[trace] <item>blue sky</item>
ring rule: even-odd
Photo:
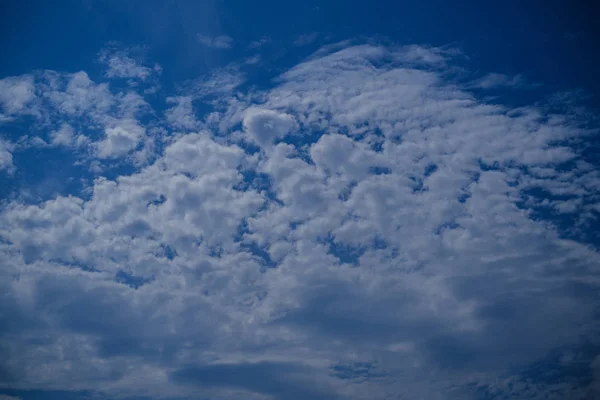
[[[506,2],[378,1],[198,1],[72,1],[60,2],[6,2],[2,5],[0,92],[0,400],[60,399],[438,399],[442,400],[591,399],[600,396],[599,254],[600,176],[598,157],[598,34],[591,2]]]

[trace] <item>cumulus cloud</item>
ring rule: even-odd
[[[99,153],[98,154],[100,158],[105,158],[120,157],[127,154],[132,150],[136,148],[141,139],[145,133],[145,129],[139,125],[134,121],[125,119],[125,120],[117,121],[105,129],[105,139],[97,143]]]
[[[0,309],[2,361],[0,387],[97,391],[113,395],[161,398],[274,399],[306,398],[373,399],[401,395],[408,398],[463,399],[484,393],[495,398],[545,398],[553,393],[566,399],[598,395],[598,258],[597,250],[574,228],[597,222],[600,182],[597,166],[582,156],[576,144],[592,133],[566,115],[553,114],[534,106],[518,108],[488,103],[446,76],[456,52],[426,47],[339,46],[321,51],[282,74],[268,90],[237,94],[213,89],[215,124],[197,121],[191,102],[208,92],[172,95],[160,127],[165,133],[153,159],[137,168],[97,178],[83,192],[60,195],[35,204],[5,200],[0,211]],[[51,142],[73,144],[81,117],[102,132],[90,144],[100,159],[118,160],[139,150],[155,127],[141,120],[150,107],[137,93],[114,93],[82,71],[45,86],[43,97],[62,114],[74,118],[53,131]],[[552,219],[556,211],[569,216],[569,229]],[[564,385],[552,380],[554,370],[567,381]]]
[[[58,149],[69,150],[74,157],[72,167],[84,166],[95,159],[110,160],[120,159],[118,163],[130,162],[134,164],[142,164],[150,159],[155,138],[149,132],[155,133],[155,120],[150,114],[151,108],[142,95],[127,88],[114,90],[107,82],[94,82],[86,72],[62,73],[51,71],[41,71],[29,76],[4,78],[12,82],[27,82],[35,96],[28,102],[26,107],[17,112],[12,108],[11,119],[26,115],[30,118],[28,132],[12,145],[12,153],[41,152],[39,156],[43,157]],[[11,104],[21,98],[22,92],[13,95],[17,100],[10,100]],[[139,118],[145,118],[145,128],[139,124]],[[5,165],[11,164],[9,157],[4,155]],[[123,155],[133,155],[124,160]]]
[[[131,57],[130,51],[126,50],[105,49],[99,53],[99,60],[107,66],[106,76],[110,78],[132,78],[144,81],[151,77],[152,75],[161,71],[161,67],[157,64],[152,68],[143,65],[137,60]]]
[[[256,108],[250,108],[245,113],[243,120],[243,124],[244,128],[252,140],[262,146],[267,146],[273,143],[276,138],[282,137],[293,131],[296,127],[296,123],[294,117],[288,114],[278,112],[273,110]]]
[[[19,77],[11,77],[0,79],[0,104],[2,112],[0,115],[0,122],[4,119],[9,119],[13,114],[28,113],[33,113],[33,109],[29,108],[35,98],[34,81],[32,76],[26,75]]]
[[[80,147],[88,144],[89,140],[85,135],[81,134],[76,134],[72,127],[68,123],[63,123],[58,130],[51,133],[51,145],[55,146],[76,147]]]
[[[233,39],[226,35],[210,36],[208,35],[198,34],[197,37],[198,42],[204,46],[211,48],[220,49],[228,49],[232,47],[233,43]]]
[[[101,115],[107,112],[114,103],[113,97],[106,83],[95,84],[83,70],[67,77],[64,89],[58,87],[63,81],[62,77],[55,76],[51,76],[50,87],[43,95],[49,99],[53,106],[61,112],[71,116],[82,116],[89,113],[93,115]]]

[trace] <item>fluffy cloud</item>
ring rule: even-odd
[[[33,113],[33,110],[28,107],[36,97],[35,93],[33,77],[27,75],[20,77],[9,77],[0,80],[0,105],[3,113],[0,116],[0,122],[5,119],[9,119],[13,114],[28,113]]]
[[[167,104],[173,104],[173,106],[167,110],[166,115],[167,120],[174,128],[192,130],[200,128],[200,121],[197,119],[193,109],[193,98],[190,96],[178,96],[176,97],[171,97],[167,98]]]
[[[210,79],[187,93],[169,98],[164,122],[143,122],[150,106],[136,92],[115,93],[81,72],[45,85],[41,96],[63,115],[85,120],[101,132],[90,144],[100,159],[119,160],[156,139],[149,161],[134,170],[97,178],[84,191],[32,204],[6,200],[0,213],[0,310],[2,360],[0,386],[21,389],[96,390],[111,394],[174,398],[281,399],[308,398],[373,399],[399,395],[409,398],[445,399],[546,397],[591,398],[598,394],[598,253],[580,231],[597,221],[600,183],[597,167],[580,155],[577,145],[590,133],[566,115],[555,115],[536,107],[513,108],[484,102],[444,74],[457,52],[416,46],[393,48],[367,45],[323,50],[281,75],[270,90],[242,94],[210,90],[215,109],[204,120],[193,111],[192,99],[207,95]],[[72,145],[77,130],[70,123],[52,132],[52,143]],[[552,380],[552,370],[568,381],[564,385]],[[568,226],[555,215],[569,215]],[[168,132],[152,139],[153,131]]]
[[[132,78],[144,81],[151,77],[154,74],[161,71],[161,68],[157,64],[152,68],[142,65],[135,59],[131,57],[130,51],[122,50],[118,51],[113,49],[106,49],[100,52],[99,59],[107,66],[106,76],[110,78]]]
[[[96,85],[89,77],[86,72],[80,71],[68,77],[64,91],[54,85],[60,84],[58,80],[62,78],[53,76],[51,77],[50,84],[53,88],[44,94],[50,101],[60,112],[73,116],[81,116],[87,113],[94,113],[101,114],[106,112],[113,105],[114,101],[109,90],[108,84],[104,83]]]
[[[135,121],[128,120],[116,121],[113,126],[107,127],[105,131],[106,137],[105,139],[97,143],[99,153],[98,154],[100,158],[105,158],[120,157],[125,155],[137,147],[138,143],[145,134],[145,129],[137,124]]]
[[[272,110],[255,108],[250,108],[245,113],[243,120],[243,124],[244,128],[252,140],[262,146],[267,146],[272,144],[275,139],[282,137],[293,131],[296,127],[296,123],[293,117],[290,115]]]
[[[115,161],[117,157],[129,155],[128,159],[121,159],[117,163],[130,162],[141,164],[147,161],[155,138],[148,134],[155,132],[156,120],[150,115],[151,109],[143,95],[126,88],[112,87],[106,82],[95,83],[84,70],[76,73],[60,73],[53,71],[40,71],[33,75],[5,78],[4,82],[20,82],[20,86],[26,86],[31,94],[26,101],[23,96],[26,91],[6,92],[8,106],[4,107],[8,121],[20,116],[29,118],[26,132],[19,131],[18,124],[4,126],[12,136],[21,135],[18,140],[13,140],[12,153],[43,152],[49,154],[53,151],[68,150],[75,158],[76,165],[80,166],[94,162],[98,163],[107,160]],[[12,155],[3,150],[3,164],[6,170],[11,163]],[[145,119],[144,128],[140,124],[139,119]]]

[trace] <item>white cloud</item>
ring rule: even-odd
[[[5,172],[10,173],[14,172],[15,168],[13,161],[13,157],[11,151],[13,147],[12,145],[4,141],[0,140],[0,172]]]
[[[410,45],[408,46],[404,46],[397,50],[394,55],[396,59],[404,63],[422,65],[443,65],[448,59],[455,58],[462,54],[457,48],[444,48],[428,47],[416,45]]]
[[[51,133],[51,145],[55,146],[76,147],[80,147],[88,144],[89,140],[85,135],[80,134],[76,134],[71,126],[67,123],[63,123],[58,130]]]
[[[500,87],[513,87],[520,88],[536,86],[530,83],[521,75],[510,76],[505,74],[495,73],[490,73],[479,79],[473,82],[472,86],[484,89],[490,89]]]
[[[311,32],[313,33],[308,33],[300,35],[296,38],[293,44],[296,46],[304,46],[312,43],[319,37],[319,33],[315,32]]]
[[[101,158],[106,158],[121,157],[135,149],[142,138],[145,134],[145,129],[139,125],[134,120],[127,119],[116,121],[105,128],[105,139],[97,143],[98,151],[98,156]]]
[[[118,51],[114,51],[110,49],[104,49],[100,54],[100,61],[107,65],[106,76],[110,78],[135,78],[144,81],[151,77],[155,73],[160,72],[160,66],[156,65],[152,68],[140,64],[140,63],[130,56],[129,52],[125,50]]]
[[[257,49],[262,47],[270,43],[271,42],[271,38],[267,37],[263,37],[259,39],[251,42],[248,46],[249,49]]]
[[[0,114],[0,121],[3,119],[9,118],[13,115],[22,113],[31,114],[36,112],[30,107],[36,96],[35,94],[34,81],[32,76],[24,75],[26,76],[14,77],[8,77],[0,80],[0,104],[3,114]]]
[[[197,39],[199,43],[207,47],[218,49],[228,49],[232,47],[233,43],[233,39],[227,35],[209,36],[210,35],[197,34]]]
[[[565,239],[550,221],[531,218],[542,204],[570,216],[599,203],[600,175],[568,142],[588,134],[567,117],[549,115],[535,107],[513,108],[486,103],[445,77],[453,56],[444,50],[415,46],[391,48],[366,45],[319,53],[283,74],[273,89],[239,95],[203,80],[187,94],[172,98],[162,126],[189,132],[161,136],[163,148],[154,160],[130,173],[96,179],[84,196],[59,196],[36,205],[7,201],[0,212],[0,308],[0,324],[11,328],[0,335],[0,345],[7,350],[1,367],[16,373],[0,377],[0,386],[34,389],[97,390],[122,396],[240,398],[332,398],[369,399],[401,394],[408,398],[469,399],[473,386],[505,397],[523,397],[525,392],[541,398],[555,390],[566,398],[598,389],[574,378],[562,388],[513,371],[528,368],[558,350],[597,342],[598,252],[587,244]],[[66,89],[49,85],[45,95],[66,115],[88,116],[105,134],[94,143],[98,157],[125,157],[141,147],[153,128],[140,121],[149,106],[133,93],[114,94],[82,73],[71,76]],[[208,93],[215,97],[214,121],[197,122],[191,101]],[[69,119],[50,136],[59,144],[73,143],[77,131]],[[597,375],[597,359],[574,356],[563,360],[575,360]],[[262,146],[256,153],[246,148],[248,140]],[[534,188],[551,194],[539,197]]]
[[[256,108],[250,108],[245,113],[243,121],[244,128],[252,140],[262,146],[268,146],[277,138],[283,137],[297,128],[295,119],[291,115],[272,110]]]
[[[195,130],[200,126],[200,122],[197,119],[194,112],[192,103],[193,99],[191,96],[180,96],[174,97],[167,98],[167,103],[175,105],[166,111],[166,117],[168,122],[174,127],[178,129],[184,129]]]
[[[254,56],[247,58],[244,62],[245,64],[250,65],[255,65],[261,62],[261,57],[258,55],[254,55]]]
[[[238,88],[244,81],[244,77],[242,73],[234,67],[230,68],[225,68],[217,70],[207,77],[196,80],[188,89],[191,93],[193,95],[201,97],[213,95],[217,95],[221,96],[230,94]]]
[[[44,94],[50,101],[54,107],[64,114],[75,116],[82,116],[89,113],[95,116],[106,113],[113,104],[114,100],[106,83],[96,84],[91,80],[86,72],[81,71],[70,75],[67,79],[66,87],[62,90],[56,87],[56,83],[51,82],[48,89]]]
[[[36,72],[35,79],[27,80],[32,86],[31,91],[38,94],[21,114],[33,114],[35,122],[31,126],[30,132],[16,143],[13,151],[25,151],[34,148],[68,147],[79,159],[76,163],[87,163],[97,156],[103,159],[113,159],[130,154],[135,148],[140,150],[124,161],[140,165],[152,158],[154,137],[148,134],[150,128],[154,129],[151,107],[141,94],[129,89],[113,92],[106,82],[99,83],[93,82],[85,71],[74,73],[60,73],[53,71]],[[145,118],[145,127],[141,127],[138,118]],[[13,82],[21,79],[12,77]]]

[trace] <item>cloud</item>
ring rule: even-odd
[[[508,75],[497,73],[490,73],[479,79],[473,82],[473,86],[483,89],[491,89],[501,87],[506,87],[523,88],[532,86],[533,84],[529,82],[521,75],[510,76]]]
[[[166,99],[167,109],[155,109],[135,90],[116,91],[104,82],[93,82],[85,72],[69,74],[48,73],[33,84],[50,128],[40,140],[75,151],[80,131],[90,138],[81,149],[84,168],[105,162],[84,190],[28,202],[5,199],[0,210],[0,311],[1,387],[40,390],[99,391],[108,396],[145,396],[153,398],[275,399],[304,398],[372,399],[400,395],[408,398],[461,399],[482,395],[499,398],[542,397],[559,392],[564,398],[592,397],[598,392],[598,277],[596,243],[585,234],[597,225],[600,181],[597,166],[583,156],[579,145],[593,134],[568,113],[552,113],[542,106],[512,107],[480,100],[469,85],[450,80],[454,51],[420,46],[391,47],[341,44],[324,49],[275,78],[273,87],[260,90],[243,85],[239,70],[228,68],[187,84]],[[149,155],[145,162],[111,171],[108,166],[141,153]],[[195,114],[194,100],[210,108],[205,118]]]
[[[113,49],[106,49],[100,52],[99,57],[100,61],[107,66],[106,76],[110,78],[134,78],[143,81],[147,80],[156,73],[160,72],[160,66],[157,64],[152,68],[142,65],[131,56],[130,51],[126,50],[117,51]]]
[[[15,142],[11,153],[21,155],[33,152],[42,152],[46,154],[63,149],[69,149],[74,157],[75,166],[86,164],[96,158],[113,160],[118,157],[132,156],[119,161],[140,164],[150,159],[154,140],[149,134],[155,132],[152,119],[149,114],[151,110],[149,105],[142,96],[129,88],[114,88],[105,82],[95,83],[84,70],[74,73],[60,73],[53,71],[41,71],[29,76],[5,78],[13,82],[27,82],[35,96],[27,102],[27,106],[9,118],[13,119],[26,115],[30,117],[28,132]],[[146,127],[142,128],[138,122],[138,118],[145,118]],[[13,94],[19,99],[21,94]]]
[[[207,366],[186,368],[175,371],[172,375],[173,380],[202,387],[240,388],[256,393],[261,393],[279,398],[294,399],[329,399],[336,398],[335,394],[318,388],[317,382],[308,375],[305,367],[298,365],[279,363],[262,362],[250,364],[220,364]]]
[[[45,91],[44,96],[50,101],[52,105],[62,113],[72,116],[82,116],[88,113],[92,114],[92,117],[99,116],[106,113],[114,103],[113,97],[109,90],[108,84],[104,83],[96,84],[91,80],[86,72],[80,71],[66,77],[66,85],[62,91],[57,86],[64,82],[62,77],[49,74],[50,82],[48,90]]]
[[[35,94],[33,77],[28,75],[18,77],[8,77],[0,80],[0,105],[2,110],[2,114],[0,114],[0,122],[4,119],[8,119],[14,115],[23,113],[28,114],[35,113],[34,109],[30,108],[36,96]]]
[[[305,46],[312,43],[318,38],[319,34],[320,33],[314,32],[310,33],[308,33],[300,35],[296,38],[293,44],[296,46],[300,47],[301,46]]]
[[[235,66],[228,68],[218,69],[214,71],[208,76],[199,79],[188,85],[188,92],[194,96],[203,97],[214,95],[221,96],[230,94],[238,88],[244,81],[244,76]]]
[[[267,37],[263,37],[259,39],[251,42],[248,46],[249,49],[257,49],[262,47],[270,43],[271,42],[271,38]]]
[[[5,172],[11,174],[15,168],[13,162],[13,158],[11,150],[13,147],[12,145],[6,142],[0,140],[0,172]]]
[[[166,117],[168,122],[174,127],[180,129],[196,130],[200,125],[200,123],[197,119],[194,112],[192,103],[193,99],[191,96],[179,96],[175,97],[171,97],[167,98],[167,103],[175,105],[166,111]]]
[[[207,47],[218,49],[228,49],[232,47],[233,43],[233,39],[226,35],[210,36],[201,34],[197,34],[197,39],[199,43]]]
[[[122,157],[131,151],[136,148],[141,139],[145,134],[145,129],[139,125],[134,121],[126,119],[126,120],[117,121],[111,126],[107,127],[105,131],[105,139],[97,143],[99,153],[98,154],[100,158]]]
[[[244,116],[243,123],[244,128],[252,140],[262,146],[270,145],[275,139],[286,135],[294,130],[297,126],[293,117],[287,114],[265,109],[251,108],[246,111]]]
[[[246,64],[251,65],[255,65],[261,62],[261,58],[259,55],[255,55],[253,56],[248,58],[243,62]]]
[[[89,140],[85,135],[80,134],[76,134],[71,126],[67,123],[63,123],[58,130],[51,133],[51,146],[80,147],[88,144]]]

